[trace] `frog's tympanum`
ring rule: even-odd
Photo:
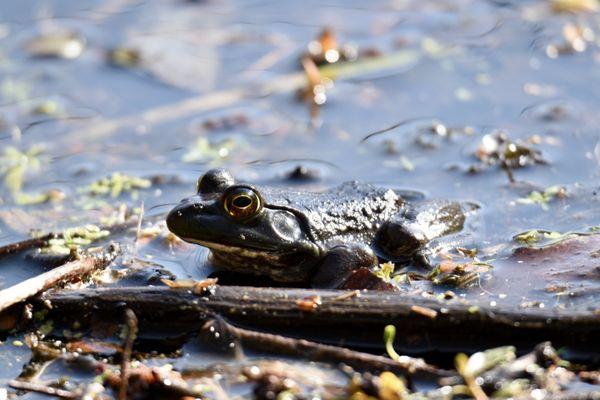
[[[424,251],[432,240],[461,230],[466,217],[460,203],[444,201],[425,201],[422,195],[414,192],[401,192],[353,182],[346,183],[327,192],[315,193],[260,189],[248,184],[236,182],[228,171],[214,168],[198,179],[197,194],[184,200],[171,211],[167,218],[168,228],[182,240],[208,247],[212,252],[212,261],[215,266],[228,270],[267,276],[276,281],[324,287],[339,287],[352,271],[363,267],[372,268],[382,260],[404,263],[423,258]]]

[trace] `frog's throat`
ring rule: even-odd
[[[252,258],[263,257],[270,257],[277,258],[283,255],[293,253],[297,250],[291,249],[284,250],[253,247],[247,246],[245,247],[233,245],[227,245],[214,242],[201,240],[192,238],[180,237],[184,241],[200,245],[221,253],[232,253],[244,257]],[[311,242],[310,242],[316,257],[321,257],[322,249],[318,246]]]
[[[318,257],[298,260],[291,260],[290,257],[294,258],[294,251],[263,250],[254,248],[247,248],[236,246],[232,246],[192,239],[188,241],[207,247],[212,251],[212,261],[217,268],[231,271],[257,275],[268,276],[276,281],[292,283],[308,281],[313,272]]]

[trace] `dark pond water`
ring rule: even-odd
[[[475,202],[482,208],[471,220],[472,235],[463,246],[479,249],[481,260],[494,266],[473,287],[453,290],[476,301],[503,306],[552,307],[597,310],[600,293],[598,258],[591,258],[599,243],[581,236],[581,248],[566,248],[567,256],[543,255],[533,262],[513,253],[514,235],[534,229],[587,233],[600,225],[600,37],[600,17],[596,14],[555,14],[545,1],[302,1],[119,1],[32,1],[6,2],[0,9],[0,158],[5,181],[0,186],[0,245],[27,238],[32,230],[46,232],[92,223],[117,215],[123,204],[131,211],[143,205],[147,215],[159,215],[193,192],[197,177],[211,166],[228,167],[238,179],[262,185],[295,186],[300,190],[320,190],[354,178],[384,186],[422,191],[431,197]],[[390,68],[378,67],[335,82],[317,116],[296,98],[293,80],[301,76],[298,57],[326,25],[334,30],[340,42],[402,58]],[[189,246],[170,248],[162,238],[139,248],[137,257],[182,278],[202,279],[210,273],[205,249]],[[476,151],[497,132],[505,132],[511,140],[538,150],[546,162],[513,170],[514,183],[497,164],[469,173],[471,167],[480,165]],[[40,146],[40,156],[29,157],[21,191],[33,195],[55,190],[65,195],[63,200],[31,205],[20,205],[5,180],[10,148],[25,152]],[[76,34],[85,40],[85,50],[75,59],[31,57],[31,39],[58,33]],[[85,190],[93,181],[118,173],[154,180],[151,187],[113,197],[88,195]],[[40,272],[35,267],[16,258],[4,258],[0,282],[4,287]],[[139,63],[131,68],[119,68],[108,64],[106,51],[117,48],[135,49]],[[530,193],[558,185],[565,188],[567,196],[539,204],[526,201]],[[13,377],[20,351],[6,343],[0,370],[2,377]],[[319,178],[304,183],[285,178],[298,164],[315,170]],[[361,142],[366,135],[403,121],[399,127]],[[145,272],[125,282],[145,283]],[[572,264],[571,250],[580,258]],[[444,292],[427,284],[422,288]]]

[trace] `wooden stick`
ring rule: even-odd
[[[359,370],[382,371],[386,370],[409,375],[417,373],[423,373],[438,378],[443,377],[454,376],[454,372],[442,370],[428,364],[421,359],[404,356],[402,360],[396,361],[389,358],[352,350],[347,348],[322,344],[306,340],[287,337],[280,335],[265,333],[236,327],[221,319],[210,320],[204,325],[203,330],[211,330],[221,333],[228,333],[238,339],[242,345],[266,352],[298,356],[311,361],[335,363],[344,363]]]
[[[99,255],[87,255],[56,268],[19,283],[6,289],[0,291],[0,313],[11,306],[28,299],[38,294],[54,287],[61,283],[77,280],[83,276],[107,266],[116,256],[118,252],[115,248],[110,250]]]
[[[34,248],[38,248],[42,247],[46,245],[50,239],[56,238],[62,235],[52,233],[37,238],[33,238],[24,240],[18,242],[10,243],[6,245],[0,247],[0,256],[16,253]]]
[[[11,387],[19,390],[23,390],[40,393],[61,398],[66,399],[79,399],[81,394],[74,392],[56,388],[39,383],[30,382],[17,380],[12,380],[7,383]]]

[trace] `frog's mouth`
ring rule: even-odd
[[[265,247],[243,246],[231,245],[196,239],[182,237],[181,239],[187,242],[197,244],[208,248],[212,250],[224,253],[232,253],[244,256],[252,257],[258,255],[271,254],[274,256],[278,254],[280,255],[288,253],[287,251],[283,251],[279,249]]]

